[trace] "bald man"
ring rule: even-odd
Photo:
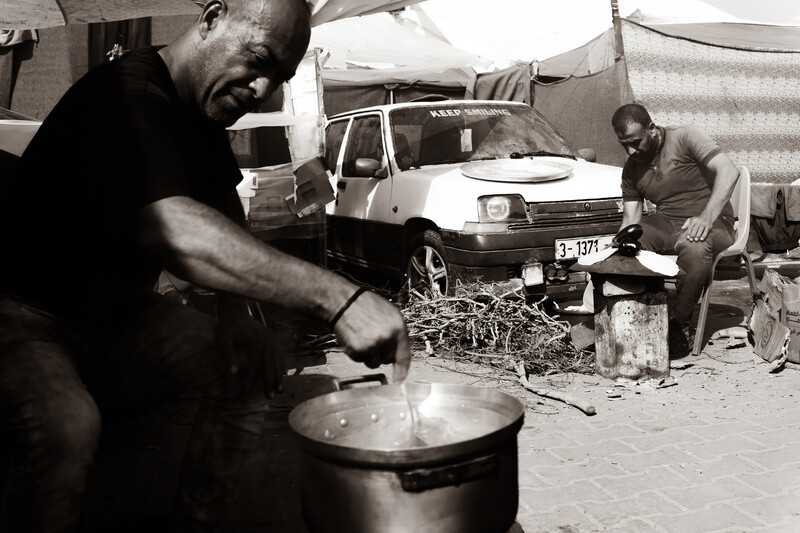
[[[210,0],[193,26],[167,47],[138,50],[96,68],[73,85],[48,116],[27,149],[0,200],[0,423],[12,446],[7,506],[11,532],[75,531],[79,522],[80,499],[101,428],[100,411],[84,378],[87,370],[98,369],[158,375],[174,383],[176,391],[200,391],[201,401],[183,463],[175,511],[176,524],[188,531],[210,531],[218,524],[226,499],[238,482],[243,460],[256,444],[270,397],[280,391],[284,365],[269,331],[248,315],[247,299],[262,301],[327,322],[350,357],[372,368],[396,361],[397,379],[404,379],[410,357],[405,322],[394,304],[322,268],[284,254],[252,237],[243,227],[244,217],[235,186],[242,180],[225,130],[291,78],[306,50],[310,35],[310,10],[301,0]],[[160,297],[152,290],[162,269],[217,293],[217,319]]]
[[[733,244],[733,211],[729,199],[739,176],[737,167],[712,138],[695,126],[656,126],[644,106],[636,104],[626,104],[617,109],[612,118],[612,125],[619,142],[629,156],[622,173],[623,213],[622,227],[639,223],[644,230],[640,241],[644,249],[659,253],[678,254],[677,262],[684,272],[678,279],[676,299],[671,307],[668,337],[670,356],[674,358],[687,355],[690,350],[688,333],[695,306],[708,279],[714,255]],[[643,218],[643,206],[645,198],[656,204],[656,212]]]

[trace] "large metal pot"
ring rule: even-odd
[[[301,469],[301,489],[304,520],[312,533],[391,533],[395,532],[432,533],[504,533],[514,524],[518,505],[517,435],[523,423],[524,408],[519,400],[493,389],[438,383],[407,383],[405,388],[412,405],[416,405],[424,428],[426,421],[435,421],[434,430],[443,422],[443,439],[427,433],[431,445],[416,443],[406,438],[410,429],[409,407],[400,385],[387,385],[382,373],[371,376],[334,381],[337,391],[303,402],[292,411],[288,420],[304,453]],[[382,386],[354,387],[356,383],[380,379]]]

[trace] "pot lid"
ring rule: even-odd
[[[558,180],[568,177],[574,168],[570,165],[557,162],[522,158],[524,159],[501,159],[469,162],[461,166],[462,173],[467,177],[489,181],[531,183]]]

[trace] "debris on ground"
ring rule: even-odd
[[[589,402],[573,395],[559,390],[534,385],[528,380],[522,363],[518,363],[517,370],[520,382],[524,388],[540,396],[560,401],[577,408],[589,416],[594,416],[597,412],[595,406]]]
[[[570,341],[570,328],[568,324],[555,320],[544,311],[540,302],[528,302],[524,294],[512,289],[504,292],[495,285],[478,282],[457,287],[454,296],[442,296],[430,298],[412,290],[407,304],[402,310],[408,327],[412,348],[424,351],[430,355],[447,354],[466,361],[488,365],[515,373],[518,363],[524,365],[525,375],[547,375],[572,372],[586,374],[594,374],[594,353],[577,349]]]
[[[641,379],[635,382],[635,386],[637,386],[646,389],[658,389],[665,388],[677,385],[676,379],[672,376],[665,376],[667,377],[653,378]]]
[[[710,340],[716,340],[724,338],[728,338],[730,343],[730,339],[745,339],[748,337],[748,333],[746,327],[742,326],[734,326],[736,327],[727,328],[716,331],[711,335]]]

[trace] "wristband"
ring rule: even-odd
[[[346,302],[339,310],[336,314],[331,320],[328,325],[332,331],[338,321],[344,313],[354,302],[360,295],[368,290],[368,288],[361,286],[355,292]]]

